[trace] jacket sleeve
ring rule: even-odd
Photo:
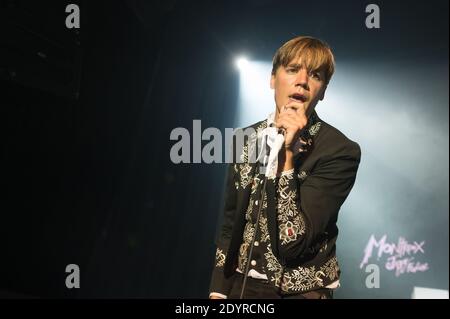
[[[354,184],[360,160],[360,149],[358,144],[350,142],[335,155],[326,157],[319,161],[313,171],[304,179],[303,184],[293,170],[284,172],[279,179],[276,186],[277,204],[277,215],[278,253],[279,257],[287,261],[300,257],[311,251],[311,247],[323,236],[330,223],[336,223],[339,209],[349,194]]]
[[[229,244],[231,238],[236,209],[237,191],[235,186],[237,171],[237,164],[229,164],[226,181],[225,202],[223,212],[223,220],[216,239],[216,253],[214,266],[210,286],[210,293],[213,292],[219,293],[224,295],[228,295],[231,288],[232,282],[230,278],[225,278],[223,271]]]

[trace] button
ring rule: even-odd
[[[258,200],[256,200],[255,203],[255,205],[258,205]]]
[[[254,246],[259,246],[259,242],[257,241],[255,241],[254,244]]]
[[[256,261],[254,260],[252,260],[251,263],[252,266],[256,266]]]

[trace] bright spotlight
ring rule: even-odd
[[[241,70],[245,69],[248,65],[249,64],[248,60],[244,57],[241,57],[236,59],[236,64],[239,70]]]
[[[273,112],[275,108],[274,103],[274,96],[269,84],[270,81],[271,67],[272,66],[270,62],[250,60],[245,68],[239,72],[239,88],[238,111],[236,115],[236,127],[245,127],[262,119],[266,118],[269,113]]]

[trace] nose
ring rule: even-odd
[[[299,86],[305,89],[308,89],[308,76],[309,78],[308,72],[305,68],[301,68],[298,72],[297,74],[296,81],[296,86]]]

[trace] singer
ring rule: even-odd
[[[335,128],[320,119],[315,111],[316,104],[324,98],[326,89],[334,72],[335,65],[333,53],[327,44],[316,38],[301,36],[292,39],[280,47],[274,55],[270,86],[274,90],[275,110],[268,118],[251,126],[258,132],[258,136],[266,134],[268,142],[281,136],[284,140],[281,147],[268,147],[271,153],[267,158],[272,159],[275,170],[261,171],[261,161],[253,163],[248,160],[250,138],[244,146],[240,157],[245,161],[230,164],[228,171],[223,222],[216,240],[216,255],[210,287],[209,298],[266,298],[327,299],[333,297],[333,292],[339,285],[340,270],[336,255],[336,242],[338,234],[337,221],[339,210],[354,185],[360,160],[360,147]]]

